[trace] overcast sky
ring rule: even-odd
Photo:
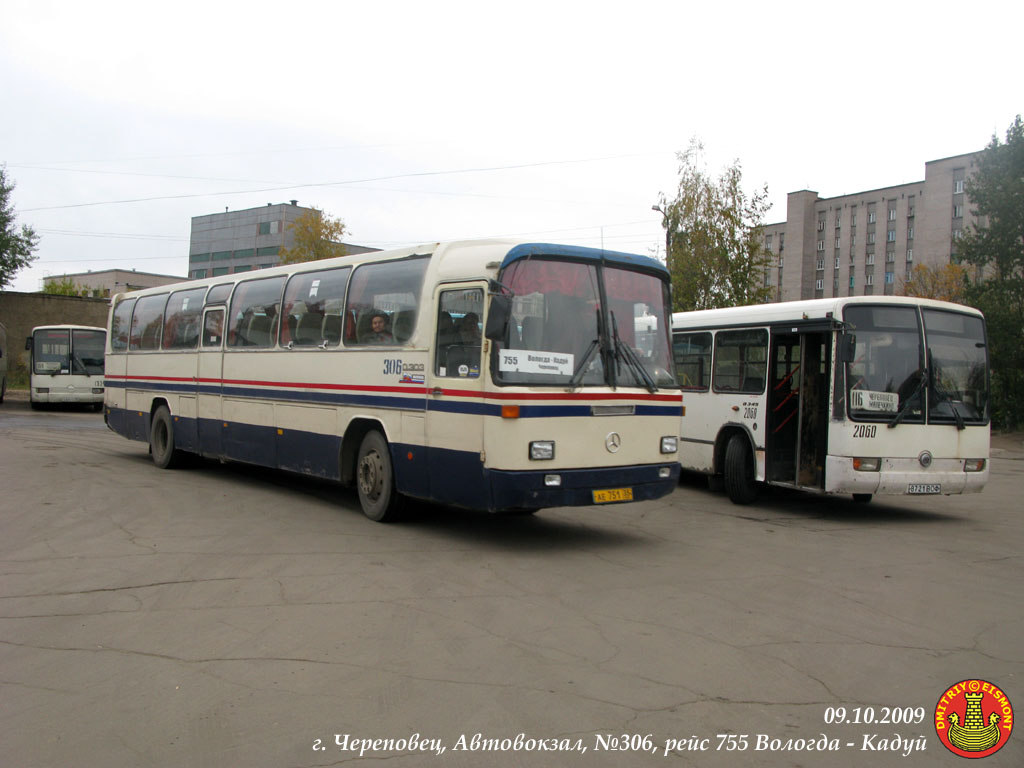
[[[329,2],[60,2],[0,0],[0,163],[6,163],[19,223],[31,224],[41,236],[38,261],[15,278],[12,290],[39,291],[43,276],[117,267],[185,276],[191,217],[297,199],[347,223],[350,242],[383,248],[449,239],[513,236],[657,255],[665,239],[652,204],[676,186],[678,153],[695,135],[704,142],[711,170],[739,158],[748,191],[767,184],[773,206],[766,221],[784,221],[786,192],[811,188],[825,197],[924,179],[924,162],[980,149],[1024,110],[1020,49],[1024,6],[1019,2],[698,3],[680,2]]]

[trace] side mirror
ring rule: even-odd
[[[499,341],[505,339],[512,308],[512,299],[504,295],[494,295],[491,300],[490,306],[485,329],[485,337],[490,340]]]
[[[841,337],[840,343],[839,356],[840,362],[846,363],[850,363],[855,360],[856,340],[855,334],[847,333]]]
[[[27,351],[31,351],[32,347],[32,337],[30,336],[26,337],[25,346],[25,350]]]

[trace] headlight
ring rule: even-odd
[[[555,441],[532,441],[529,445],[529,456],[531,460],[553,460],[555,452]]]
[[[678,438],[675,436],[663,436],[661,439],[661,447],[660,449],[662,454],[676,453],[678,448]]]
[[[986,466],[986,459],[967,459],[964,463],[964,472],[980,472],[984,470]]]
[[[852,461],[854,469],[858,471],[879,471],[881,459],[877,457],[872,457],[868,458],[864,457],[855,457]]]

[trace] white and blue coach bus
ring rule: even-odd
[[[682,401],[671,363],[668,272],[647,257],[563,245],[480,241],[439,244],[285,266],[121,294],[112,301],[107,348],[105,419],[112,431],[147,444],[158,467],[172,467],[187,453],[294,471],[355,485],[365,514],[376,521],[395,519],[407,497],[484,510],[527,514],[543,507],[601,504],[658,498],[672,491],[678,480],[677,435]],[[643,345],[636,338],[636,317],[645,317]]]

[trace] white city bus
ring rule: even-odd
[[[100,411],[104,401],[104,356],[106,333],[104,328],[67,324],[35,327],[26,341],[25,348],[30,354],[30,404],[34,409],[49,404],[90,404]]]
[[[482,510],[528,513],[542,507],[598,504],[658,498],[674,490],[679,472],[675,440],[682,403],[671,365],[668,275],[663,266],[646,257],[560,245],[481,241],[431,245],[286,266],[116,295],[112,305],[107,355],[105,420],[116,433],[148,443],[157,466],[170,467],[186,452],[334,479],[356,487],[364,512],[374,520],[394,520],[407,496]],[[655,316],[662,332],[645,336],[645,349],[636,349],[635,316]]]
[[[736,504],[755,501],[759,482],[832,494],[850,493],[856,501],[869,501],[873,494],[960,494],[980,491],[988,479],[989,429],[989,374],[984,317],[977,310],[945,302],[903,297],[849,297],[679,313],[673,315],[673,355],[684,401],[679,454],[682,468],[707,474],[713,487],[723,485]]]

